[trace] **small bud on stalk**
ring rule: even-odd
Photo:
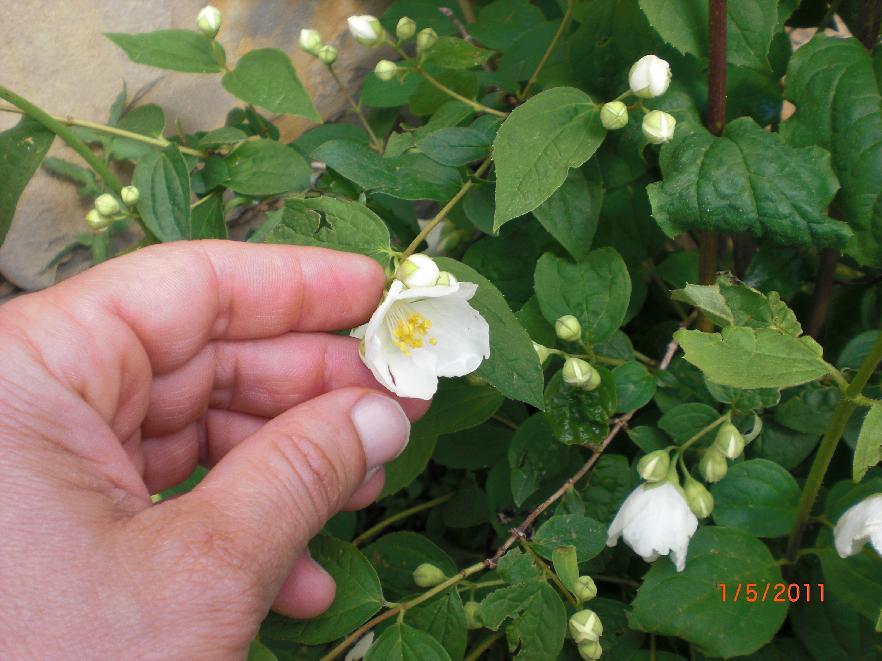
[[[140,194],[138,189],[134,186],[126,186],[121,189],[120,195],[122,200],[125,205],[130,207],[136,205],[139,200]]]
[[[644,116],[642,124],[642,132],[646,139],[652,144],[665,144],[673,139],[676,123],[676,119],[671,115],[665,112],[658,110],[654,110]]]
[[[579,321],[574,315],[566,315],[557,319],[555,323],[555,331],[558,338],[565,341],[575,342],[581,339],[582,329]]]
[[[384,36],[384,31],[378,19],[371,15],[350,16],[347,21],[350,32],[355,39],[363,45],[370,47],[378,46],[383,40]]]
[[[337,60],[338,52],[334,46],[328,45],[323,45],[318,52],[318,58],[325,64],[330,66]]]
[[[665,450],[656,450],[645,455],[638,461],[637,470],[641,477],[648,482],[660,482],[666,478],[670,467],[670,454]]]
[[[200,10],[197,16],[196,23],[199,30],[208,38],[213,39],[217,34],[222,24],[222,15],[219,9],[211,5],[207,5]]]
[[[417,34],[416,46],[417,44],[417,53],[421,54],[431,49],[438,42],[438,36],[434,29],[430,28],[425,28]]]
[[[383,59],[376,64],[374,71],[375,75],[382,81],[390,81],[396,77],[398,70],[398,65],[391,61]]]
[[[602,648],[599,641],[589,641],[578,645],[578,651],[581,659],[585,661],[595,661],[602,656]]]
[[[577,578],[573,587],[573,593],[580,601],[584,602],[589,601],[595,598],[598,592],[597,587],[593,579],[590,576],[584,575]]]
[[[716,483],[724,478],[728,470],[728,463],[725,456],[715,447],[710,447],[703,455],[699,463],[699,470],[704,479],[709,483]]]
[[[410,288],[427,287],[431,287],[436,285],[440,275],[440,271],[437,265],[432,258],[424,254],[417,253],[404,260],[399,266],[396,273],[396,278],[402,281],[406,287]]]
[[[533,347],[539,359],[540,364],[544,364],[545,362],[554,352],[550,349],[536,342],[532,342]]]
[[[470,630],[478,629],[483,627],[479,613],[480,604],[475,601],[468,601],[463,605],[466,627]]]
[[[112,222],[110,218],[102,215],[95,209],[91,209],[85,216],[85,220],[89,227],[95,230],[101,230],[106,228]]]
[[[570,635],[577,644],[598,641],[603,632],[602,622],[595,612],[589,609],[585,609],[575,613],[570,617],[568,625]]]
[[[567,384],[585,389],[590,391],[595,389],[600,385],[601,379],[600,375],[597,371],[591,364],[584,360],[570,356],[566,360],[563,369],[563,379]]]
[[[120,212],[120,205],[113,195],[104,193],[96,198],[94,206],[100,215],[107,217],[112,216]]]
[[[413,571],[413,578],[416,585],[423,588],[429,588],[437,585],[444,581],[446,577],[440,568],[430,563],[422,563]]]
[[[600,117],[602,125],[608,130],[615,130],[623,128],[628,124],[628,111],[626,105],[620,101],[612,101],[604,104],[601,108]]]
[[[706,518],[712,513],[714,506],[713,496],[701,483],[688,476],[684,488],[688,505],[693,513],[699,518]]]
[[[739,430],[732,424],[727,422],[721,426],[716,435],[714,442],[714,447],[726,457],[734,460],[742,454],[745,444],[744,439]]]
[[[636,62],[631,68],[629,74],[629,85],[632,92],[637,96],[643,98],[653,98],[663,95],[667,90],[671,80],[671,70],[668,62],[654,55],[646,55]]]
[[[310,54],[317,56],[322,46],[322,39],[320,34],[317,30],[311,29],[302,29],[299,36],[299,44],[301,49]]]
[[[416,22],[412,19],[404,15],[398,22],[396,28],[396,35],[399,40],[406,41],[412,38],[416,33]]]

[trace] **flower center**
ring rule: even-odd
[[[434,347],[437,343],[437,339],[428,335],[432,322],[408,306],[403,304],[394,305],[387,316],[386,322],[393,342],[405,356],[411,356],[411,350],[423,348],[426,341]]]

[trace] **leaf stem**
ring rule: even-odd
[[[460,189],[439,211],[423,228],[408,246],[402,254],[402,261],[406,259],[413,254],[426,237],[447,215],[474,185],[474,178],[479,178],[488,170],[492,161],[492,157],[488,157],[478,168],[472,177],[462,185]]]
[[[486,638],[478,645],[465,657],[464,661],[476,661],[498,641],[502,638],[504,634],[502,630]]]
[[[393,524],[410,516],[442,504],[450,500],[455,495],[452,492],[439,497],[419,504],[397,513],[381,521],[364,531],[353,540],[352,544],[357,547],[381,531]]]
[[[678,447],[675,453],[682,458],[684,451],[693,445],[705,435],[731,418],[731,412],[728,412],[721,416],[714,421],[703,428]]]
[[[545,561],[541,558],[524,538],[519,538],[520,545],[539,567],[543,575],[554,583],[558,589],[575,608],[578,608],[579,604],[575,597],[564,585],[559,577],[550,569]]]
[[[799,547],[806,525],[819,492],[822,486],[823,480],[848,421],[858,405],[854,400],[861,392],[874,372],[879,361],[882,357],[882,333],[880,333],[854,378],[849,384],[843,396],[836,406],[820,444],[802,490],[796,517],[788,541],[786,557],[790,563],[797,558]]]
[[[518,94],[518,98],[522,100],[526,98],[551,55],[571,20],[574,6],[574,0],[567,0],[567,8],[558,28],[536,68],[532,74],[523,90]]]
[[[373,148],[380,153],[383,153],[384,144],[373,131],[359,105],[354,99],[335,71],[332,64],[327,64],[327,69],[345,98],[347,102],[354,112],[368,134]]]
[[[425,69],[414,61],[412,61],[412,65],[415,71],[432,85],[455,100],[467,105],[477,111],[496,116],[505,119],[509,113],[492,108],[472,99],[466,97],[453,90],[427,72]]]
[[[61,138],[89,164],[111,189],[118,193],[124,185],[109,168],[69,127],[37,106],[0,84],[0,97],[17,107],[26,115],[38,122]]]
[[[66,126],[76,126],[124,138],[162,148],[172,143],[163,137],[153,137],[114,127],[68,116],[46,115],[51,118]],[[179,150],[183,153],[202,158],[209,157],[208,153],[187,147],[182,145],[178,145]],[[0,106],[0,112],[6,112],[24,114],[29,114],[21,109],[14,107]]]

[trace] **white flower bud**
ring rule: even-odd
[[[102,215],[95,209],[92,209],[86,214],[85,219],[86,223],[93,229],[100,230],[104,229],[112,222],[110,218]]]
[[[724,478],[728,470],[728,463],[725,456],[721,452],[712,446],[703,455],[699,463],[699,470],[703,478],[709,483],[715,483]]]
[[[603,632],[602,622],[595,612],[589,609],[584,609],[573,614],[569,619],[568,627],[570,635],[577,644],[598,641]]]
[[[331,45],[323,45],[318,52],[318,58],[327,65],[331,65],[337,60],[338,53],[337,49]]]
[[[668,142],[673,138],[676,124],[675,118],[671,115],[665,112],[658,110],[654,110],[644,116],[642,124],[642,132],[646,139],[652,144],[662,144]]]
[[[669,63],[654,55],[646,55],[636,62],[631,68],[629,75],[629,85],[632,92],[637,96],[643,98],[653,98],[663,95],[667,90],[671,80],[671,72]]]
[[[584,360],[570,356],[566,360],[562,371],[563,379],[567,384],[585,389],[590,391],[595,389],[600,385],[601,379],[599,374],[594,367]]]
[[[716,435],[714,442],[714,447],[727,458],[734,460],[742,454],[745,445],[744,438],[736,427],[730,423],[726,423],[721,426]]]
[[[468,601],[463,606],[465,621],[467,629],[472,630],[482,628],[483,626],[479,613],[480,605],[477,601]]]
[[[687,502],[692,512],[699,518],[706,518],[712,513],[714,506],[714,501],[710,492],[699,482],[688,476],[684,488]]]
[[[602,648],[599,641],[587,641],[589,642],[580,643],[577,648],[581,659],[584,661],[595,661],[602,656]]]
[[[140,194],[138,188],[134,186],[126,186],[121,189],[120,195],[122,200],[125,205],[130,207],[136,205],[139,200]]]
[[[417,34],[416,43],[418,53],[424,53],[433,47],[437,42],[439,37],[435,30],[431,28],[425,28]]]
[[[396,28],[396,35],[399,40],[406,41],[412,38],[416,33],[416,28],[417,26],[414,20],[404,15],[398,22]]]
[[[105,193],[96,198],[94,205],[98,213],[105,217],[109,217],[119,213],[120,209],[119,203],[113,195]]]
[[[574,342],[581,339],[582,329],[579,321],[574,315],[564,315],[555,321],[555,331],[558,338],[562,340]]]
[[[374,71],[376,76],[383,81],[390,81],[396,77],[398,70],[397,64],[391,61],[383,59],[376,64]]]
[[[384,31],[378,19],[371,15],[360,15],[358,16],[350,16],[347,21],[350,32],[355,39],[361,44],[369,47],[373,47],[379,45],[383,41]]]
[[[440,270],[432,258],[424,254],[419,253],[410,256],[400,264],[396,273],[396,278],[402,281],[406,287],[410,288],[429,287],[435,286],[438,280],[440,274]]]
[[[598,592],[597,587],[594,581],[590,576],[582,575],[577,578],[573,587],[573,593],[581,602],[589,601],[595,598]]]
[[[644,455],[638,462],[637,469],[640,476],[648,482],[658,482],[664,480],[667,476],[670,466],[670,456],[668,452],[664,450],[657,450]]]
[[[303,29],[300,31],[299,42],[300,48],[306,52],[311,54],[317,56],[322,46],[322,39],[320,33],[314,29]]]
[[[628,112],[627,107],[622,101],[612,101],[604,104],[601,108],[600,117],[602,125],[608,130],[616,130],[625,127],[628,123]]]
[[[440,568],[430,563],[422,563],[414,570],[413,575],[414,582],[418,587],[427,588],[433,587],[443,582],[447,578]]]
[[[446,271],[440,271],[435,285],[442,286],[453,286],[459,283],[454,275]]]
[[[375,635],[373,631],[370,631],[366,634],[355,643],[344,658],[344,661],[362,661],[368,653],[369,649],[373,643]]]
[[[540,365],[544,363],[554,352],[554,351],[545,346],[535,342],[532,342],[533,347],[539,359]]]
[[[196,23],[199,30],[207,37],[213,39],[217,34],[222,24],[222,14],[219,9],[211,5],[207,5],[200,10],[197,16]]]

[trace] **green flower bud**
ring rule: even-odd
[[[615,130],[623,128],[628,124],[628,112],[627,107],[622,101],[613,101],[604,104],[601,108],[600,117],[602,125],[608,130]]]
[[[545,362],[554,352],[550,349],[536,342],[532,342],[533,347],[539,359],[540,364],[544,364]]]
[[[218,33],[222,23],[222,14],[215,6],[207,5],[201,9],[197,16],[196,23],[199,30],[207,37],[213,39]]]
[[[468,601],[463,606],[465,617],[465,622],[468,630],[472,630],[482,628],[483,624],[480,618],[479,612],[480,604],[475,601]]]
[[[727,422],[721,426],[716,435],[713,446],[729,459],[735,459],[741,455],[744,449],[745,443],[743,437],[737,428],[732,424]]]
[[[555,323],[555,330],[558,338],[565,341],[575,342],[581,339],[582,329],[579,321],[574,315],[566,315],[559,318]]]
[[[396,77],[398,70],[398,65],[391,61],[383,59],[376,64],[374,71],[375,75],[382,81],[391,81]]]
[[[676,121],[674,117],[667,113],[659,110],[653,110],[644,116],[642,124],[642,131],[647,141],[653,144],[661,144],[666,143],[672,140],[675,132]]]
[[[598,641],[603,632],[602,622],[595,612],[589,609],[585,609],[577,612],[570,617],[568,625],[570,635],[577,644]]]
[[[459,283],[454,275],[446,271],[441,271],[438,276],[436,283],[436,285],[441,286],[453,286]]]
[[[327,65],[331,65],[337,60],[338,53],[337,49],[331,45],[323,45],[318,52],[318,58]]]
[[[113,195],[105,193],[96,198],[94,205],[98,213],[105,217],[109,217],[119,213],[120,209],[119,203]]]
[[[716,483],[724,478],[728,470],[728,463],[725,456],[718,450],[714,447],[710,447],[703,455],[699,463],[699,470],[703,478],[709,483]]]
[[[122,200],[124,204],[130,207],[136,205],[139,200],[140,193],[137,187],[129,185],[122,188],[120,194]]]
[[[440,568],[430,563],[422,563],[413,571],[413,578],[416,585],[423,588],[428,588],[436,586],[444,581],[446,577]]]
[[[322,46],[322,39],[320,33],[314,29],[301,29],[299,37],[299,45],[302,50],[315,56],[317,56]]]
[[[407,288],[418,288],[435,286],[440,275],[440,271],[437,265],[431,257],[421,253],[417,253],[409,257],[400,264],[396,273],[396,278],[402,281]]]
[[[597,587],[593,579],[590,576],[584,575],[577,578],[573,587],[573,593],[581,602],[589,601],[595,598],[598,592]]]
[[[433,28],[425,28],[417,34],[417,53],[423,53],[431,49],[437,42],[439,37]]]
[[[384,31],[378,19],[371,15],[361,15],[359,16],[350,16],[347,21],[350,32],[355,39],[364,46],[373,47],[380,45],[384,39]]]
[[[695,515],[700,518],[706,518],[712,513],[714,505],[714,501],[710,492],[698,481],[688,476],[683,488],[690,508]]]
[[[85,219],[86,223],[94,230],[100,230],[104,229],[112,222],[110,218],[102,215],[95,209],[92,209],[86,214]]]
[[[572,386],[580,387],[586,390],[594,390],[600,385],[601,379],[599,373],[591,364],[584,360],[570,356],[566,360],[563,369],[563,380],[568,384]]]
[[[585,661],[595,661],[601,657],[602,653],[602,648],[599,641],[588,641],[578,645],[578,651],[581,658]]]
[[[416,33],[416,22],[412,19],[404,15],[398,22],[396,28],[396,35],[399,40],[406,41],[412,38]]]
[[[670,466],[670,454],[665,450],[656,450],[645,455],[638,461],[637,470],[641,477],[648,482],[659,482],[663,480],[667,477]]]

